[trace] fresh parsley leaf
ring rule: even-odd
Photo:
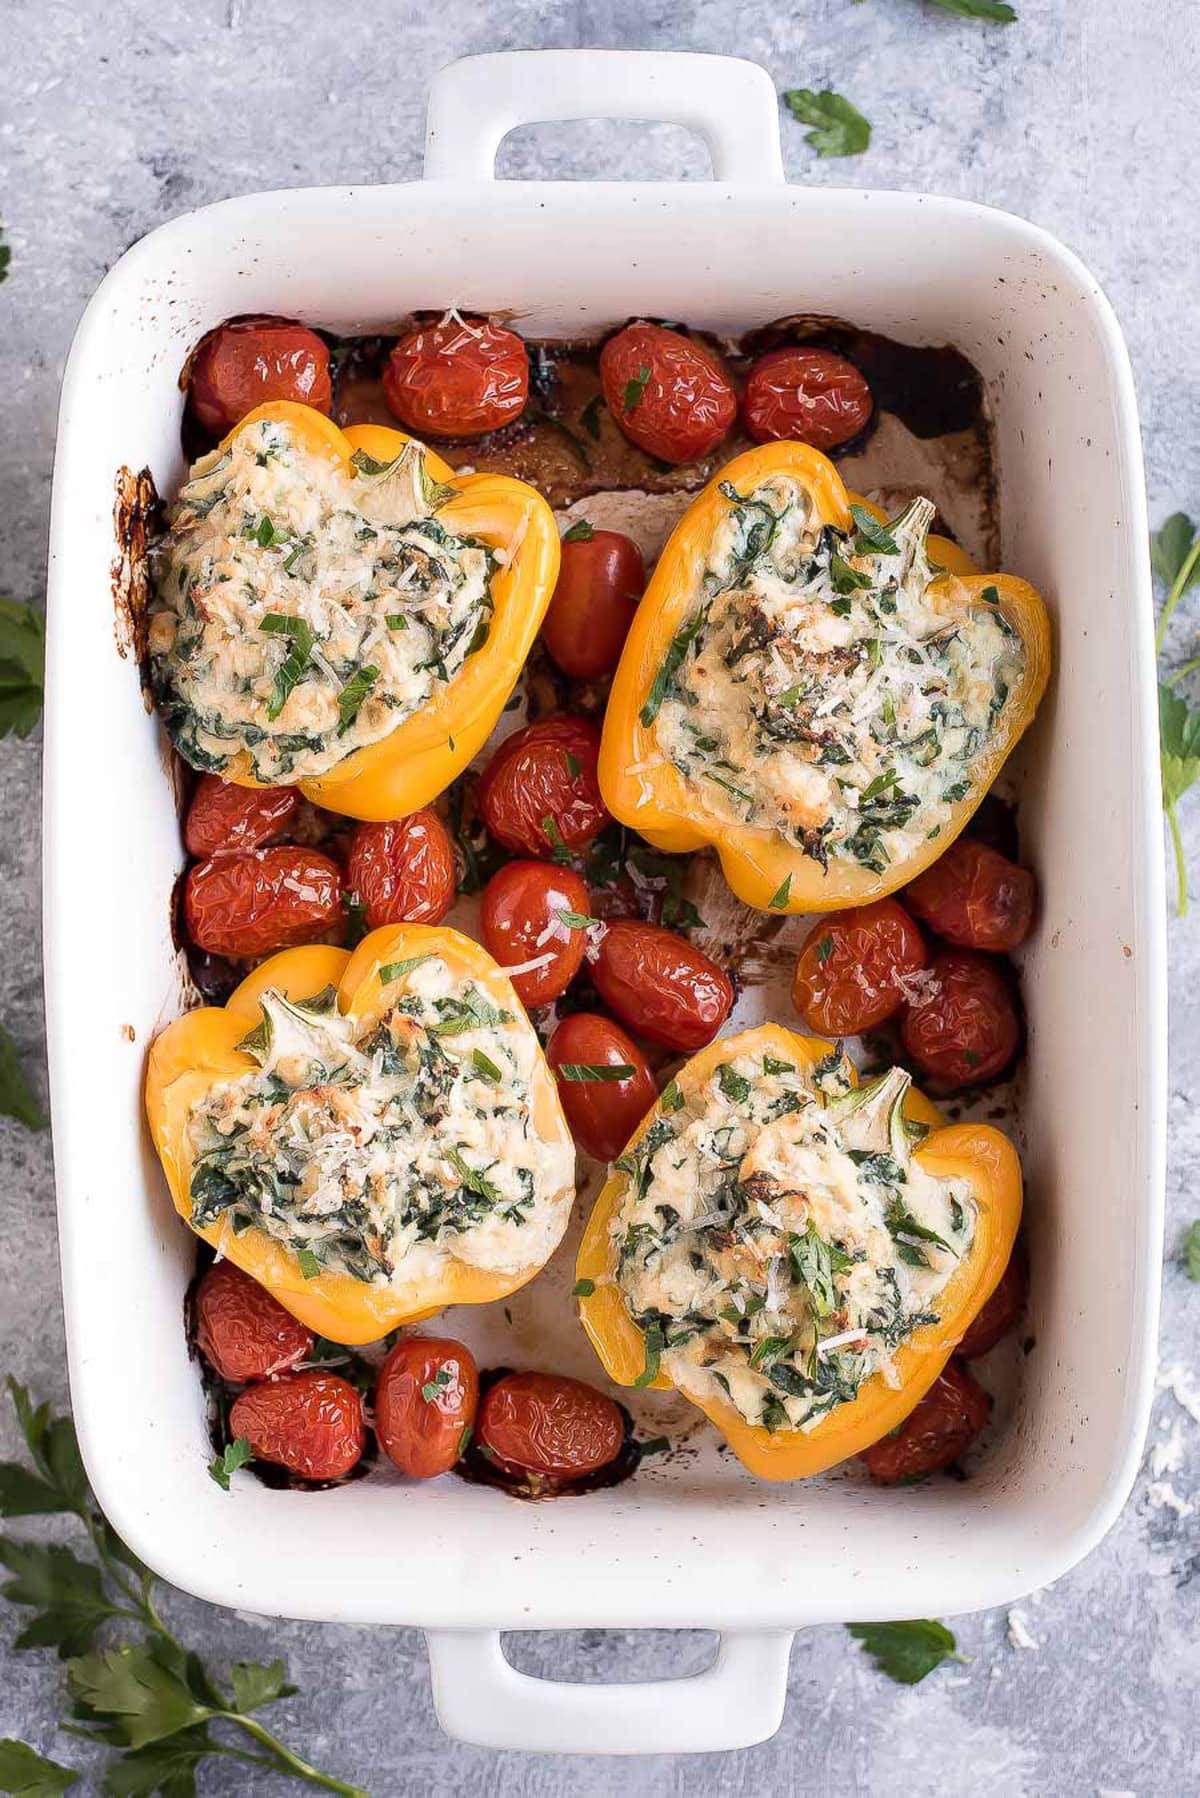
[[[999,605],[1000,601],[1000,596],[998,588],[994,585],[989,585],[981,589],[980,597],[986,602],[993,605]]]
[[[835,550],[830,557],[830,576],[835,592],[842,596],[850,595],[857,590],[869,589],[872,585],[871,576],[854,569]]]
[[[494,1084],[499,1083],[502,1078],[502,1070],[485,1052],[475,1047],[472,1051],[472,1063],[475,1070],[480,1076]]]
[[[659,1103],[661,1112],[666,1116],[682,1110],[686,1102],[677,1080],[672,1079],[663,1090]]]
[[[0,1740],[0,1792],[17,1795],[21,1798],[53,1798],[78,1782],[80,1774],[42,1756],[23,1742],[11,1738]]]
[[[560,865],[566,864],[570,858],[556,820],[553,815],[548,813],[541,820],[541,828],[552,850],[552,859]]]
[[[1166,590],[1165,597],[1156,632],[1156,649],[1161,650],[1170,621],[1182,597],[1200,578],[1200,534],[1190,517],[1183,513],[1174,513],[1151,538],[1151,552],[1154,574]]]
[[[271,612],[260,620],[259,627],[264,633],[285,635],[289,640],[289,650],[284,660],[276,671],[267,713],[268,719],[273,721],[278,717],[291,693],[306,672],[316,640],[315,634],[305,619]]]
[[[559,1065],[556,1070],[559,1077],[570,1083],[618,1083],[633,1077],[637,1070],[630,1064],[564,1064]]]
[[[571,526],[563,535],[562,541],[569,543],[591,541],[594,536],[594,528],[588,519],[582,518],[574,522]]]
[[[573,1297],[589,1297],[593,1295],[596,1289],[594,1280],[586,1278],[580,1278],[573,1287]]]
[[[1178,803],[1200,776],[1200,708],[1194,709],[1166,683],[1159,683],[1159,694],[1162,797],[1173,846],[1176,865],[1176,902],[1179,915],[1186,914],[1188,901],[1186,862],[1176,808]]]
[[[776,1057],[766,1052],[763,1058],[763,1072],[767,1075],[778,1075],[795,1072],[795,1064]]]
[[[432,952],[383,965],[379,969],[379,978],[382,986],[402,977],[414,968],[433,958]]]
[[[139,1748],[206,1720],[212,1712],[197,1702],[184,1680],[159,1657],[150,1645],[109,1648],[73,1659],[68,1666],[68,1686],[76,1702],[86,1707],[86,1713],[109,1720],[106,1738],[117,1745]]]
[[[623,410],[627,416],[640,405],[645,388],[649,381],[651,372],[647,366],[640,366],[636,376],[626,382],[623,392]]]
[[[850,510],[857,529],[858,553],[870,553],[878,555],[895,555],[899,553],[899,547],[888,524],[882,524],[860,504],[851,504]]]
[[[556,908],[556,916],[563,925],[572,930],[586,930],[599,923],[599,919],[590,915],[576,912],[561,908]]]
[[[296,1258],[303,1277],[309,1280],[319,1277],[321,1272],[321,1263],[317,1255],[311,1250],[302,1246],[296,1249]]]
[[[831,935],[827,933],[817,942],[816,951],[818,963],[823,965],[834,952],[834,941]]]
[[[338,734],[342,735],[352,726],[366,698],[379,678],[379,668],[368,665],[358,667],[350,678],[343,686],[338,696],[339,718]]]
[[[740,1074],[729,1064],[721,1064],[717,1071],[718,1084],[722,1093],[734,1103],[743,1103],[749,1098],[751,1087],[749,1080]]]
[[[459,1438],[456,1451],[456,1458],[461,1460],[466,1452],[472,1437],[473,1431],[472,1425],[468,1423],[464,1426]]]
[[[1005,24],[1015,22],[1019,16],[1007,0],[932,0],[933,4],[945,11],[958,16],[993,23]]]
[[[89,1649],[98,1628],[116,1612],[106,1598],[99,1569],[92,1563],[82,1561],[66,1546],[34,1544],[0,1536],[0,1561],[13,1576],[0,1590],[12,1602],[34,1608],[37,1613],[14,1642],[17,1648],[56,1646],[62,1659]]]
[[[44,680],[45,626],[44,615],[31,606],[0,596],[0,737],[13,732],[24,739],[34,727],[42,711]]]
[[[182,1730],[170,1737],[124,1753],[106,1769],[103,1787],[105,1798],[152,1798],[157,1793],[165,1798],[195,1798],[195,1769],[206,1757],[219,1749],[205,1726],[199,1725]]]
[[[1189,1279],[1195,1282],[1200,1282],[1200,1219],[1196,1219],[1190,1225],[1184,1235],[1182,1251],[1183,1263]]]
[[[921,1681],[947,1658],[964,1659],[957,1651],[956,1638],[941,1622],[930,1620],[910,1620],[896,1622],[853,1624],[847,1626],[851,1636],[861,1643],[883,1673],[896,1682],[911,1685]]]
[[[568,751],[565,755],[565,763],[570,780],[576,781],[582,772],[582,764],[574,754]]]
[[[237,1662],[230,1668],[230,1679],[238,1712],[245,1714],[296,1693],[299,1688],[287,1682],[285,1663],[280,1658],[268,1664]]]
[[[447,1151],[447,1158],[456,1171],[464,1188],[475,1193],[490,1203],[497,1204],[501,1202],[502,1195],[492,1182],[490,1182],[482,1172],[471,1167],[457,1148],[453,1147]]]
[[[0,1114],[11,1116],[35,1131],[45,1128],[46,1120],[35,1098],[21,1064],[15,1043],[4,1027],[0,1024]]]
[[[643,727],[648,728],[654,721],[682,663],[707,621],[708,607],[701,607],[677,632],[660,664],[639,716]]]
[[[423,1384],[421,1388],[421,1395],[424,1402],[430,1405],[436,1401],[442,1389],[451,1382],[451,1372],[444,1366],[437,1370],[431,1379]]]
[[[645,1332],[644,1341],[645,1360],[643,1369],[633,1382],[635,1388],[643,1388],[652,1384],[659,1374],[662,1353],[665,1346],[665,1342],[661,1326],[656,1323],[650,1325]]]
[[[221,1454],[209,1464],[209,1474],[224,1491],[230,1491],[230,1475],[249,1463],[254,1458],[248,1439],[244,1437],[239,1437],[224,1448]]]
[[[790,871],[769,901],[769,909],[784,910],[788,906],[792,877]]]
[[[822,157],[844,157],[863,153],[870,146],[871,124],[844,96],[830,90],[815,91],[801,88],[785,91],[782,98],[795,119],[814,128],[806,133],[805,141]]]

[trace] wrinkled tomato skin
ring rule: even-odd
[[[700,1049],[714,1039],[732,1008],[734,993],[729,977],[708,956],[675,932],[656,925],[632,921],[617,921],[607,927],[592,966],[593,982],[604,1001],[628,1027],[650,1042],[683,1053]]]
[[[342,872],[336,862],[320,852],[288,845],[215,856],[198,863],[186,875],[184,909],[188,935],[195,946],[212,954],[240,957],[258,956],[319,939],[337,927],[343,920]]]
[[[512,853],[539,858],[551,855],[558,846],[544,826],[548,818],[565,849],[575,850],[592,840],[611,819],[598,787],[597,766],[600,737],[596,726],[582,718],[563,716],[532,723],[513,733],[499,746],[481,777],[478,792],[478,806],[489,832]]]
[[[1023,1253],[1018,1249],[1013,1254],[998,1285],[971,1323],[956,1347],[956,1354],[967,1361],[986,1354],[1014,1329],[1024,1309],[1027,1295],[1027,1274]]]
[[[737,416],[736,394],[724,370],[710,352],[679,332],[650,324],[630,324],[608,340],[601,351],[599,366],[605,402],[624,434],[648,454],[675,465],[708,456],[727,435]],[[627,390],[632,404],[626,406]]]
[[[456,875],[453,847],[444,825],[433,810],[426,808],[400,820],[359,824],[354,833],[348,858],[347,879],[350,890],[364,907],[368,927],[407,922],[435,925],[450,911],[456,896]]]
[[[297,323],[271,318],[251,318],[224,324],[206,338],[196,353],[189,373],[189,392],[192,410],[199,424],[214,437],[222,437],[258,406],[269,401],[290,401],[309,405],[328,416],[333,405],[329,349],[318,335]]]
[[[838,448],[858,435],[869,421],[874,406],[871,391],[860,371],[846,359],[827,350],[792,347],[769,351],[752,366],[742,397],[742,415],[748,433],[759,443],[784,439],[806,443],[823,452]]]
[[[926,965],[926,951],[920,930],[896,900],[885,898],[825,920],[810,933],[799,955],[792,987],[792,1001],[808,1027],[817,1034],[842,1037],[872,1029],[899,1011],[904,1001],[902,983]]]
[[[252,1278],[228,1261],[218,1261],[208,1268],[198,1284],[195,1297],[196,1338],[201,1352],[220,1378],[234,1384],[266,1379],[288,1371],[309,1357],[314,1343],[313,1333]]]
[[[952,1360],[898,1429],[871,1446],[860,1456],[875,1484],[894,1485],[946,1469],[956,1462],[981,1432],[990,1416],[991,1399],[966,1368]]]
[[[609,1162],[621,1154],[639,1124],[658,1099],[658,1089],[644,1054],[618,1025],[599,1014],[582,1012],[569,1014],[556,1027],[547,1050],[547,1059],[556,1076],[563,1065],[632,1067],[635,1071],[623,1080],[610,1082],[581,1082],[557,1078],[559,1100],[577,1146],[597,1160]]]
[[[1024,942],[1032,926],[1036,901],[1036,884],[1032,872],[1015,864],[985,842],[961,836],[906,889],[906,900],[911,909],[939,936],[955,946],[1000,953],[1011,951]]]
[[[617,1403],[584,1383],[565,1376],[529,1371],[504,1376],[484,1393],[477,1416],[476,1441],[511,1475],[531,1474],[554,1480],[577,1478],[607,1466],[622,1451],[625,1423]]]
[[[289,787],[249,788],[226,782],[213,774],[202,774],[197,783],[187,815],[184,834],[187,851],[196,858],[234,851],[255,849],[285,834],[299,805],[299,791]]]
[[[429,1479],[449,1470],[459,1458],[465,1435],[474,1424],[479,1396],[478,1369],[468,1347],[450,1338],[414,1337],[397,1341],[381,1366],[374,1390],[374,1422],[380,1448],[401,1471],[415,1479]],[[437,1388],[428,1399],[425,1390]]]
[[[500,967],[514,966],[549,954],[553,959],[541,968],[509,977],[520,1000],[528,1008],[546,1005],[563,994],[581,967],[587,942],[587,929],[562,924],[561,913],[589,916],[589,895],[583,880],[570,870],[537,861],[521,860],[506,864],[489,880],[482,897],[481,928],[484,945]]]
[[[551,657],[563,672],[575,679],[593,679],[615,670],[646,583],[645,564],[640,550],[630,537],[618,532],[598,529],[588,539],[564,540],[561,547],[561,564],[557,583],[542,625],[542,638]]]
[[[528,401],[529,367],[525,344],[517,334],[482,319],[447,319],[435,325],[419,327],[400,338],[391,351],[383,373],[384,395],[389,408],[401,423],[420,434],[448,438],[469,438],[489,433],[518,418]]]
[[[256,1458],[275,1463],[308,1480],[332,1480],[348,1474],[363,1456],[366,1437],[363,1407],[359,1392],[342,1378],[313,1369],[248,1387],[233,1404],[229,1418],[230,1439],[246,1437]]]
[[[905,1052],[923,1071],[949,1089],[983,1084],[999,1075],[1013,1059],[1020,1042],[1021,1028],[1017,1007],[1002,965],[986,956],[967,950],[948,950],[935,955],[928,966],[929,980],[921,998],[905,1008],[901,1029]]]

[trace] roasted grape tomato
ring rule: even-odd
[[[990,1416],[991,1399],[966,1368],[952,1360],[947,1364],[937,1380],[897,1429],[874,1444],[860,1456],[876,1484],[891,1485],[912,1480],[953,1466],[980,1433]]]
[[[681,333],[653,324],[631,324],[606,341],[600,356],[600,374],[606,404],[626,436],[646,453],[672,464],[686,463],[708,455],[722,442],[736,419],[737,398],[726,373],[713,354]]]
[[[582,1012],[570,1014],[559,1023],[550,1040],[546,1057],[557,1078],[559,1098],[576,1144],[598,1161],[612,1161],[623,1151],[637,1127],[658,1098],[658,1089],[643,1052],[617,1024],[600,1014]]]
[[[329,350],[321,338],[304,326],[284,320],[259,317],[219,325],[199,346],[188,373],[191,408],[199,424],[214,437],[222,438],[256,407],[271,400],[304,403],[327,415],[333,406]]]
[[[986,1354],[1014,1329],[1024,1309],[1027,1293],[1027,1276],[1024,1256],[1019,1246],[1014,1252],[999,1283],[956,1346],[956,1355],[969,1360]]]
[[[538,1371],[506,1375],[485,1391],[477,1413],[476,1436],[477,1446],[511,1475],[531,1474],[550,1480],[576,1479],[610,1464],[623,1449],[625,1421],[618,1404],[589,1385],[568,1377]]]
[[[343,919],[342,873],[337,863],[323,853],[290,845],[220,855],[198,863],[187,874],[184,896],[185,922],[190,939],[200,950],[233,957],[259,956],[326,937]]]
[[[489,881],[482,896],[481,927],[484,946],[501,967],[510,968],[539,961],[543,964],[510,976],[518,996],[530,1008],[550,1003],[565,991],[583,963],[590,920],[588,891],[581,878],[570,870],[542,862],[521,860],[505,864]]]
[[[887,898],[831,916],[813,928],[800,951],[792,986],[792,1001],[809,1028],[817,1034],[841,1037],[872,1029],[900,1010],[914,975],[925,967],[926,953],[920,930],[897,901]]]
[[[1025,940],[1032,926],[1036,897],[1035,876],[983,842],[962,835],[904,891],[907,905],[938,935],[953,945],[1005,954]]]
[[[374,1390],[374,1423],[380,1446],[391,1461],[411,1478],[426,1479],[448,1471],[458,1460],[469,1438],[478,1405],[479,1383],[476,1363],[468,1347],[452,1339],[416,1336],[397,1341],[379,1369]]]
[[[777,440],[799,441],[825,452],[847,443],[864,428],[873,410],[872,392],[860,371],[846,359],[827,350],[787,346],[764,354],[752,367],[742,397],[742,412],[747,431],[759,443]]]
[[[255,1458],[278,1464],[305,1479],[332,1480],[348,1474],[362,1457],[366,1438],[362,1401],[356,1388],[340,1377],[309,1369],[248,1387],[231,1406],[228,1428],[231,1439],[246,1437]]]
[[[404,922],[432,925],[441,921],[452,907],[456,894],[455,858],[450,838],[438,815],[428,807],[399,820],[358,824],[352,839],[347,874],[349,888],[364,909],[368,928]]]
[[[224,781],[214,774],[202,774],[198,780],[187,815],[184,834],[188,853],[198,858],[231,851],[255,849],[285,834],[301,799],[297,789],[285,787],[249,788]]]
[[[266,1379],[290,1370],[310,1356],[314,1340],[311,1330],[290,1314],[269,1292],[231,1262],[223,1260],[213,1263],[200,1279],[194,1296],[196,1339],[202,1354],[221,1379],[235,1384]]]
[[[575,850],[590,841],[611,820],[600,793],[596,770],[600,738],[596,726],[583,718],[560,716],[528,725],[513,733],[498,747],[481,778],[478,791],[478,806],[490,833],[513,853],[543,857]]]
[[[700,1049],[716,1036],[732,1007],[734,994],[730,979],[714,961],[679,934],[656,925],[633,921],[616,921],[607,927],[599,943],[592,966],[593,982],[604,1001],[628,1027],[647,1040],[682,1053]]]
[[[615,669],[646,583],[645,567],[641,551],[631,538],[619,532],[596,529],[587,537],[563,539],[558,580],[542,625],[542,638],[552,659],[569,677],[592,680]]]
[[[906,1054],[945,1089],[985,1083],[999,1075],[1015,1056],[1020,1040],[1020,1021],[1009,978],[999,962],[969,950],[947,950],[932,957],[921,995],[905,1008],[902,1023],[902,1038]]]
[[[529,368],[525,344],[517,334],[483,319],[454,317],[408,332],[394,345],[383,372],[384,395],[389,408],[402,424],[419,434],[451,438],[479,437],[519,418],[528,400]]]

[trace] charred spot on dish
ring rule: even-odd
[[[146,466],[136,474],[123,464],[116,473],[113,515],[115,552],[111,567],[111,587],[114,609],[114,634],[118,653],[123,659],[134,658],[146,693],[147,643],[147,614],[152,589],[147,546],[161,530],[162,506],[152,473]]]

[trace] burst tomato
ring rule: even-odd
[[[188,853],[199,858],[230,851],[255,849],[284,834],[299,804],[299,791],[289,787],[249,788],[226,782],[213,774],[203,774],[197,783],[187,815],[184,836]]]
[[[455,1464],[468,1440],[478,1404],[479,1382],[475,1359],[465,1345],[451,1339],[412,1337],[396,1342],[379,1370],[374,1391],[374,1419],[379,1445],[393,1463],[412,1478],[425,1479],[445,1472]]]
[[[624,1440],[624,1419],[616,1402],[585,1384],[569,1377],[537,1372],[507,1374],[488,1389],[479,1405],[475,1441],[510,1475],[532,1474],[551,1480],[575,1479],[608,1465],[621,1451]]]
[[[204,1273],[195,1292],[195,1316],[198,1347],[219,1377],[234,1384],[265,1379],[292,1369],[312,1352],[314,1334],[253,1279],[228,1261],[217,1261]]]
[[[197,863],[187,874],[184,898],[185,921],[190,939],[199,948],[214,954],[236,957],[261,956],[283,948],[317,940],[332,931],[343,919],[342,876],[337,863],[321,852],[282,845],[222,855]]]
[[[669,463],[684,463],[706,456],[720,444],[735,421],[737,410],[736,394],[722,366],[709,351],[679,332],[651,324],[631,324],[606,341],[600,357],[600,374],[606,404],[625,435],[647,453]]]
[[[542,636],[549,654],[565,674],[577,679],[593,679],[615,669],[647,580],[642,553],[630,537],[615,531],[593,530],[588,537],[563,539],[558,580],[542,626]]]
[[[373,929],[386,924],[409,922],[434,925],[444,918],[456,898],[456,878],[453,848],[448,833],[435,811],[426,808],[400,820],[359,824],[355,830],[349,854],[347,876],[350,889],[365,908],[367,926]]]
[[[560,849],[575,850],[590,841],[610,820],[600,792],[596,771],[600,740],[597,728],[584,718],[562,716],[527,725],[507,738],[496,751],[480,779],[477,803],[489,832],[512,852],[540,858]]]
[[[418,433],[451,438],[473,437],[491,432],[519,417],[527,402],[529,375],[527,350],[519,335],[482,319],[446,318],[436,325],[419,327],[403,336],[392,349],[383,374],[384,395],[390,409],[402,423]]]
[[[289,401],[307,404],[328,415],[332,408],[329,350],[321,338],[304,326],[287,320],[257,317],[222,324],[203,341],[193,359],[189,374],[189,393],[193,413],[203,428],[215,437],[223,437],[253,409],[268,401]]]
[[[1024,1308],[1027,1291],[1027,1276],[1023,1254],[1019,1248],[1013,1254],[997,1286],[956,1346],[956,1354],[968,1360],[984,1355],[1014,1328]]]
[[[876,1484],[893,1485],[948,1468],[958,1460],[987,1424],[991,1408],[991,1399],[966,1368],[951,1360],[926,1394],[897,1429],[874,1444],[860,1456]]]
[[[899,1010],[904,1001],[904,983],[926,965],[925,947],[919,930],[896,900],[886,898],[827,919],[811,931],[800,953],[792,985],[792,1001],[810,1029],[819,1034],[840,1037],[872,1029]]]
[[[1003,953],[1015,948],[1027,937],[1033,921],[1036,891],[1033,875],[982,841],[961,836],[905,890],[906,903],[935,933],[956,946]]]
[[[280,1465],[306,1479],[329,1481],[349,1473],[362,1456],[366,1438],[362,1401],[356,1389],[342,1378],[312,1369],[248,1387],[236,1400],[229,1415],[230,1438],[246,1437],[256,1458]]]
[[[921,996],[905,1008],[901,1035],[906,1053],[944,1087],[955,1088],[984,1083],[999,1075],[1015,1056],[1020,1040],[1020,1020],[1010,983],[1001,965],[984,955],[965,950],[949,950],[934,956],[929,965],[929,979]]]
[[[742,414],[748,432],[758,443],[783,439],[804,442],[825,453],[859,435],[871,416],[874,404],[869,386],[858,369],[842,357],[823,349],[788,347],[767,352],[752,366],[742,399]]]
[[[679,934],[659,926],[630,920],[613,922],[603,933],[592,968],[594,983],[602,998],[627,1026],[649,1041],[681,1053],[699,1050],[715,1037],[732,1008],[734,994],[730,979],[715,962]]]
[[[521,860],[506,864],[491,878],[482,896],[481,927],[485,948],[503,968],[543,959],[543,966],[510,976],[519,998],[528,1007],[542,1006],[561,996],[582,965],[587,940],[588,892],[583,880],[572,871],[541,862]]]
[[[568,1015],[557,1026],[548,1044],[547,1059],[557,1079],[560,1102],[577,1145],[597,1160],[612,1161],[622,1152],[639,1123],[657,1100],[657,1087],[644,1055],[619,1026],[601,1015],[581,1012]]]

